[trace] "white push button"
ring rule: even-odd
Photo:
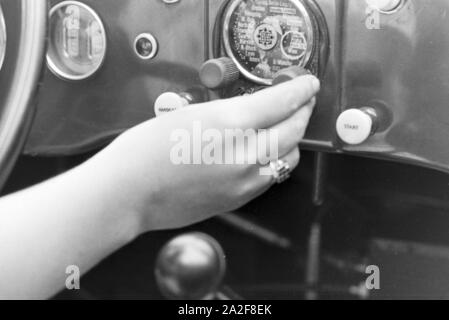
[[[155,102],[154,109],[155,107],[155,115],[160,116],[167,113],[175,111],[188,106],[191,102],[189,95],[185,94],[180,94],[172,92],[167,92],[160,95]]]
[[[361,144],[367,140],[374,132],[375,126],[375,119],[370,113],[363,109],[349,109],[341,114],[338,119],[336,127],[338,135],[342,141],[350,145],[357,145]]]

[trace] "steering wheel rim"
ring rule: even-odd
[[[40,81],[45,60],[48,8],[47,0],[1,0],[0,4],[5,15],[7,38],[5,59],[0,74],[0,121],[0,191],[4,185],[22,150],[32,123],[36,103],[34,101]]]

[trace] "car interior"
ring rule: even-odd
[[[239,210],[181,230],[163,231],[147,234],[108,258],[82,278],[82,289],[61,291],[54,299],[174,299],[199,298],[190,294],[200,287],[218,299],[244,300],[267,299],[317,300],[322,299],[449,299],[449,92],[449,0],[275,0],[0,0],[0,188],[3,196],[24,189],[74,168],[100,151],[122,133],[143,122],[189,105],[250,94],[309,72],[322,80],[317,105],[301,147],[301,163],[290,179]],[[196,266],[170,260],[168,253],[174,238],[187,245],[189,237],[210,245],[214,253],[207,267],[199,270]],[[183,291],[175,293],[157,275],[161,268],[169,268],[179,278],[190,276]],[[376,268],[380,269],[380,285],[366,285]]]

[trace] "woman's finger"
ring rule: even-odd
[[[207,125],[219,129],[232,129],[236,128],[243,129],[265,129],[270,128],[288,118],[297,112],[300,108],[314,97],[320,91],[320,83],[318,79],[311,75],[306,75],[270,88],[265,89],[251,95],[207,103],[195,106],[189,110],[193,118],[203,119],[205,121],[210,120]]]
[[[272,128],[277,134],[278,138],[278,142],[279,154],[284,154],[290,150],[296,147],[301,142],[304,137],[309,122],[316,104],[316,99],[312,98],[311,100],[291,117],[281,123],[278,124]]]
[[[320,91],[320,82],[315,76],[307,75],[295,79],[267,89],[262,90],[252,95],[243,97],[236,103],[229,108],[228,111],[238,113],[243,120],[243,128],[265,129],[269,128],[293,115],[300,108],[314,97]]]

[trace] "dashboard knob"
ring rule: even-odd
[[[308,70],[302,67],[298,66],[293,66],[295,67],[291,67],[281,70],[275,74],[273,81],[273,85],[277,85],[294,79],[298,77],[311,74]]]
[[[193,98],[190,94],[186,93],[165,92],[158,97],[155,102],[154,107],[155,111],[155,115],[158,117],[164,114],[178,110],[187,106],[190,104],[194,103]]]
[[[235,63],[231,59],[226,57],[223,57],[218,59],[212,59],[207,61],[201,66],[199,74],[202,84],[206,87],[210,89],[217,89],[225,87],[239,79],[239,71]]]
[[[350,109],[343,112],[338,118],[336,126],[337,133],[340,139],[347,144],[352,145],[357,145],[361,144],[366,141],[369,137],[375,133],[377,129],[377,114],[375,109],[367,107],[368,108],[354,109]]]
[[[383,12],[389,12],[393,11],[399,7],[402,4],[403,0],[366,0],[367,5],[376,10]]]
[[[177,237],[164,246],[158,255],[156,263],[155,274],[158,286],[163,296],[169,299],[182,300],[188,300],[211,299],[216,295],[224,277],[226,269],[225,255],[222,248],[214,238],[202,233],[192,233]]]

